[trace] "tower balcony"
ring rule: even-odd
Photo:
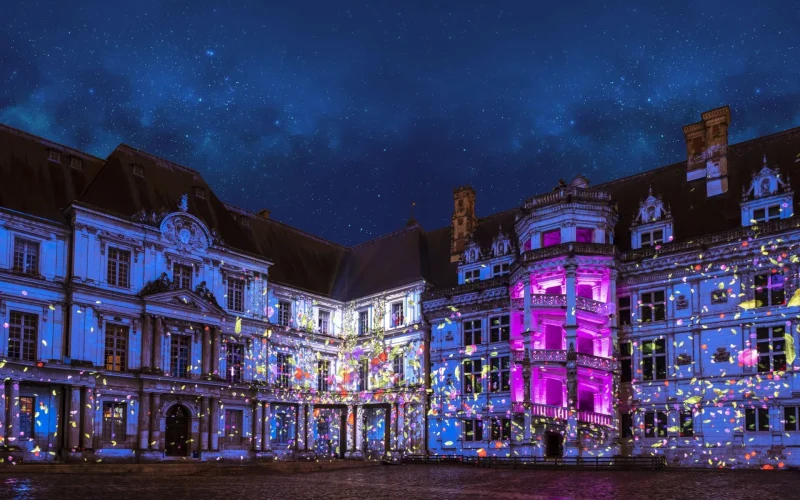
[[[543,365],[550,364],[565,365],[567,361],[567,350],[543,349],[531,349],[529,352],[529,359],[532,365]],[[611,358],[601,357],[583,353],[576,353],[576,364],[579,366],[598,370],[606,372],[614,372],[616,368],[616,362]],[[513,350],[513,362],[520,364],[524,362],[524,350]]]
[[[615,258],[617,254],[616,246],[604,243],[574,242],[570,242],[524,251],[521,256],[522,264],[527,264],[536,262],[541,260],[578,255],[607,256],[605,257]]]
[[[537,403],[531,403],[529,412],[532,417],[542,417],[557,420],[566,420],[569,416],[569,409],[562,406],[556,406]],[[590,411],[578,410],[575,411],[577,420],[582,423],[608,427],[614,427],[614,416]],[[514,413],[519,414],[525,414],[525,408],[523,402],[518,402],[513,405]]]
[[[567,304],[567,296],[562,294],[531,294],[531,308],[566,308]],[[606,303],[583,297],[576,297],[576,309],[600,315],[607,315],[613,312],[612,307]],[[510,300],[512,308],[519,310],[524,310],[524,298],[515,298]]]

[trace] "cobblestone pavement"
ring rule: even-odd
[[[453,466],[406,465],[401,467],[390,466],[288,475],[182,476],[35,474],[23,477],[0,475],[0,498],[17,500],[38,499],[185,499],[302,499],[325,500],[360,499],[381,500],[452,499],[489,500],[524,499],[547,500],[587,499],[662,500],[668,499],[791,500],[800,498],[800,473],[792,471],[646,471],[626,472],[498,470]]]

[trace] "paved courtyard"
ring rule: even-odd
[[[482,500],[529,499],[545,500],[590,499],[659,500],[663,499],[786,500],[800,498],[800,473],[788,471],[774,472],[750,471],[662,471],[654,472],[534,471],[483,469],[454,466],[405,465],[288,475],[158,476],[130,475],[54,475],[36,474],[25,476],[0,475],[0,498],[18,500],[103,498],[116,499],[236,499],[311,499],[318,500],[363,499],[377,500],[458,499]]]

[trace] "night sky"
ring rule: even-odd
[[[731,142],[737,142],[800,125],[800,2],[788,1],[618,2],[534,2],[304,1],[208,2],[204,1],[48,2],[5,0],[0,15],[0,122],[103,157],[123,142],[200,171],[222,200],[250,210],[271,209],[273,218],[343,244],[354,244],[404,226],[414,200],[417,218],[426,230],[448,225],[452,211],[452,188],[469,182],[476,187],[478,216],[518,206],[526,197],[549,190],[559,181],[583,172],[595,183],[680,161],[686,156],[681,126],[698,121],[700,112],[729,103],[732,113]]]

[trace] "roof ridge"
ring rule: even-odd
[[[0,123],[0,131],[4,131],[13,134],[13,135],[25,137],[36,141],[44,145],[54,146],[68,150],[101,162],[105,161],[104,159],[70,146],[59,143],[55,141],[44,138],[18,128],[12,127],[4,123]]]
[[[321,237],[307,232],[303,230],[280,221],[270,218],[261,217],[255,214],[254,219],[269,223],[280,225],[290,230],[315,240],[319,242],[331,245],[346,250],[350,250],[350,247],[345,246],[333,241]],[[231,206],[235,208],[239,208],[232,205],[223,202],[225,206]]]
[[[425,233],[425,232],[418,224],[411,226],[406,226],[401,228],[382,235],[377,236],[374,238],[355,245],[348,247],[352,250],[365,245],[371,244],[406,231],[415,230],[415,229]]]
[[[126,149],[146,157],[157,162],[164,162],[169,166],[195,174],[200,177],[207,186],[208,184],[203,177],[202,173],[196,170],[177,163],[171,160],[147,152],[123,142],[118,145],[109,155],[110,158],[117,150]]]

